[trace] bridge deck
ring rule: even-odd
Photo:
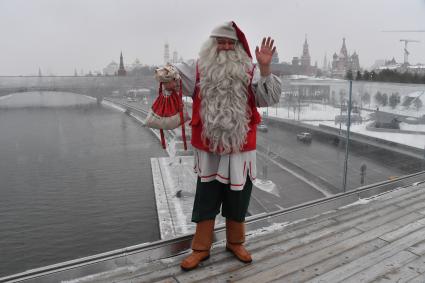
[[[254,262],[250,264],[244,264],[236,260],[230,253],[225,251],[223,241],[215,243],[210,259],[204,261],[198,269],[186,273],[180,269],[179,263],[188,253],[140,265],[133,265],[102,274],[73,280],[75,282],[194,282],[337,282],[425,282],[425,182],[411,187],[397,189],[365,201],[360,201],[355,204],[333,210],[315,217],[287,224],[275,224],[274,229],[267,231],[255,231],[248,235],[247,246],[252,253]]]

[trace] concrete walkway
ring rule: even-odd
[[[171,239],[194,231],[195,225],[190,220],[195,192],[196,180],[196,175],[193,171],[193,157],[184,156],[179,157],[161,158],[151,158],[151,164],[159,224],[160,226],[161,239]]]

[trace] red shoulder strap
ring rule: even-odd
[[[161,142],[163,149],[166,149],[166,146],[164,133],[163,129],[160,129],[160,134]]]
[[[199,70],[198,61],[196,63],[196,76],[195,85],[194,92],[192,96],[192,98],[194,98],[198,90],[199,86],[200,78],[200,74]]]
[[[166,149],[166,145],[164,133],[163,129],[160,129],[160,132],[161,144],[164,149]],[[158,89],[159,96],[163,96],[162,86],[162,82],[160,82],[159,87],[159,91]]]
[[[254,106],[256,105],[255,99],[255,96],[252,90],[252,81],[254,76],[254,72],[256,67],[256,65],[253,65],[253,67],[251,71],[249,72],[250,76],[250,81],[248,87],[249,100],[253,107]]]
[[[256,66],[254,63],[252,69],[250,72],[250,78],[251,76],[250,81],[250,86],[252,84],[253,76],[254,78],[254,73]]]

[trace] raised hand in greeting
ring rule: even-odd
[[[258,45],[255,50],[256,57],[260,70],[262,76],[266,76],[270,74],[271,73],[270,69],[270,65],[272,58],[273,55],[276,50],[276,46],[273,46],[274,42],[274,40],[270,37],[265,38],[265,36],[262,41],[261,46],[259,49]]]

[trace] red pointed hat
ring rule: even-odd
[[[239,28],[234,21],[230,21],[232,22],[227,22],[213,29],[210,36],[213,37],[223,37],[232,39],[237,40],[241,43],[244,49],[248,56],[252,59],[252,57],[248,43],[246,38],[244,34]]]

